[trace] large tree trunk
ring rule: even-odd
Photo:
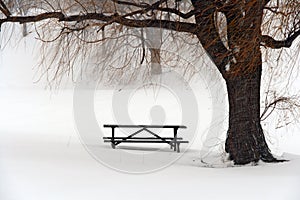
[[[275,162],[280,161],[274,158],[269,149],[260,122],[260,93],[262,66],[262,57],[260,48],[261,36],[261,30],[263,11],[263,6],[262,1],[258,1],[248,0],[244,1],[232,0],[226,1],[227,6],[223,7],[221,11],[226,19],[226,24],[217,18],[218,11],[215,8],[215,0],[209,0],[205,1],[195,0],[192,3],[197,13],[195,17],[199,30],[197,36],[200,42],[222,75],[226,82],[228,94],[229,106],[229,126],[225,146],[226,151],[235,164],[245,164],[262,160],[268,162]],[[222,25],[226,26],[226,45],[221,39],[220,30],[222,29]],[[230,65],[229,70],[227,65]]]
[[[236,64],[238,69],[240,69],[242,64],[244,70],[250,70],[246,73],[239,72],[239,75],[230,76],[226,80],[229,104],[229,128],[228,130],[225,149],[235,164],[245,164],[262,160],[266,162],[273,162],[277,161],[271,154],[265,139],[263,131],[260,122],[260,97],[261,75],[262,71],[261,54],[259,49],[256,49],[257,52],[253,52],[248,55],[249,63],[245,62]],[[255,64],[257,66],[245,66],[245,65]]]
[[[150,48],[151,58],[151,74],[154,75],[161,74],[162,72],[160,57],[160,49],[158,48]]]

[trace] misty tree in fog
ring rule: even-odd
[[[133,40],[132,37],[141,38],[141,34],[135,34],[146,28],[152,28],[163,29],[172,35],[172,40],[175,44],[177,40],[184,41],[182,45],[194,47],[193,41],[197,40],[225,81],[227,87],[229,106],[229,124],[225,146],[225,150],[229,155],[230,159],[236,164],[245,164],[261,160],[267,162],[276,162],[280,161],[273,156],[268,147],[261,124],[260,98],[262,69],[262,49],[275,49],[290,48],[300,34],[300,4],[299,0],[184,0],[70,0],[60,1],[56,0],[18,1],[0,1],[2,14],[0,24],[3,29],[6,23],[29,23],[33,24],[41,40],[45,42],[58,42],[53,63],[57,65],[54,78],[68,74],[72,69],[72,63],[79,59],[82,48],[72,48],[73,42],[82,45],[86,43],[101,44],[107,42],[111,44],[126,44],[132,47],[131,52],[124,52],[126,59],[121,59],[123,65],[111,78],[116,78],[127,70],[128,60],[136,60],[136,66],[140,65],[145,58],[145,47],[142,40]],[[114,60],[115,54],[107,54],[106,59]],[[164,59],[160,52],[156,51],[151,55],[159,55],[158,59]],[[16,5],[22,1],[22,7],[16,10]],[[97,71],[99,74],[106,73],[105,69]],[[23,7],[27,12],[17,12]],[[200,59],[201,55],[192,55]]]

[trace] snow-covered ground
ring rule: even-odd
[[[212,168],[200,166],[199,157],[200,149],[195,148],[189,150],[177,161],[168,167],[154,172],[137,175],[116,171],[102,164],[91,156],[81,143],[75,128],[73,117],[72,92],[66,91],[50,96],[48,91],[17,90],[7,91],[1,90],[1,97],[0,158],[0,167],[1,177],[0,182],[1,200],[32,200],[45,199],[49,200],[104,199],[182,199],[186,198],[197,199],[299,199],[300,195],[299,189],[300,183],[300,156],[289,154],[285,156],[291,160],[287,163],[277,164],[261,164],[257,166],[253,166],[226,168]],[[125,157],[122,161],[122,151],[144,152],[142,150],[136,150],[120,149],[112,150],[109,145],[104,146],[99,137],[99,149],[108,155],[119,154],[118,163],[126,162]],[[146,158],[144,161],[141,157],[131,161],[137,165],[141,166],[150,164]],[[170,155],[169,151],[159,153]],[[145,152],[150,153],[146,148]]]
[[[297,200],[300,196],[299,188],[300,184],[300,156],[289,154],[285,156],[292,160],[288,163],[276,164],[261,164],[257,166],[252,166],[228,168],[215,168],[203,167],[199,162],[199,149],[195,148],[189,150],[177,161],[168,167],[154,172],[138,175],[116,171],[100,163],[89,154],[81,143],[75,129],[73,117],[72,95],[71,91],[50,96],[48,91],[38,91],[18,90],[16,91],[1,91],[1,97],[0,158],[0,171],[1,175],[0,184],[0,194],[1,200],[32,200],[45,199],[49,200],[111,199],[182,199],[186,198],[195,199],[281,199]],[[119,154],[118,163],[126,162],[125,157],[122,161],[122,151],[144,152],[141,150],[111,149],[109,145],[104,147],[99,137],[99,149],[108,155]],[[141,157],[131,161],[137,165],[141,166],[150,164],[147,159],[143,160]],[[169,155],[168,151],[159,153]]]
[[[214,115],[213,96],[203,82],[196,87],[195,97],[198,103],[199,125],[192,136],[188,136],[188,130],[182,132],[182,136],[190,138],[191,144],[184,153],[176,154],[163,145],[153,145],[147,144],[143,147],[133,144],[123,145],[113,151],[109,145],[102,142],[101,136],[91,144],[85,142],[85,134],[79,126],[77,113],[81,108],[85,108],[85,104],[74,104],[74,90],[70,89],[55,91],[42,90],[44,83],[32,84],[32,78],[34,74],[31,69],[36,63],[31,49],[24,46],[20,48],[9,48],[1,52],[0,79],[0,200],[43,200],[122,199],[234,199],[295,200],[300,199],[300,135],[297,128],[292,127],[290,132],[283,131],[270,135],[272,150],[279,155],[284,152],[283,156],[291,161],[277,164],[268,164],[260,163],[256,166],[225,167],[231,163],[219,163],[222,151],[218,151],[215,158],[211,154],[203,155],[204,143],[215,144],[219,141],[211,139],[222,139],[222,135],[218,138],[211,137],[207,135],[210,131],[213,119],[218,119],[218,115]],[[181,122],[182,111],[177,99],[168,97],[172,92],[162,91],[161,95],[154,96],[149,89],[139,91],[128,99],[128,114],[134,123],[150,123],[164,122],[168,124],[176,124]],[[93,92],[93,115],[99,125],[99,129],[105,136],[109,131],[100,127],[105,123],[122,123],[115,114],[113,105],[124,104],[124,91],[118,91],[105,89]],[[224,94],[219,90],[222,99]],[[121,97],[120,101],[113,99]],[[171,158],[167,163],[165,158]]]

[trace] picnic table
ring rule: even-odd
[[[111,143],[112,148],[115,149],[116,146],[122,143],[164,143],[169,144],[171,149],[173,149],[179,153],[180,151],[180,144],[183,143],[188,143],[188,141],[184,141],[182,137],[178,137],[178,129],[185,129],[188,127],[181,125],[122,125],[110,124],[106,124],[102,126],[105,128],[111,128],[111,137],[103,137],[104,141],[104,142]],[[164,137],[160,136],[149,129],[155,129],[157,128],[162,128],[173,129],[173,137]],[[118,128],[137,128],[138,130],[128,136],[122,137],[120,137],[116,136],[116,129]],[[138,137],[137,135],[144,131],[145,131],[149,133],[151,137]]]

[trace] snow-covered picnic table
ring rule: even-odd
[[[110,124],[106,124],[102,127],[107,128],[111,128],[111,137],[103,137],[105,143],[106,142],[110,142],[112,147],[113,148],[114,148],[121,143],[166,143],[170,145],[171,149],[174,149],[174,151],[180,152],[180,144],[183,143],[188,143],[188,141],[184,141],[182,137],[178,137],[178,129],[182,128],[183,129],[187,128],[186,126],[180,125],[122,125]],[[137,128],[138,130],[131,134],[125,137],[120,137],[116,136],[115,131],[116,128]],[[156,129],[158,128],[168,128],[173,129],[173,137],[165,137],[161,136],[148,129]],[[148,132],[151,136],[152,137],[137,137],[137,135],[144,131]]]

